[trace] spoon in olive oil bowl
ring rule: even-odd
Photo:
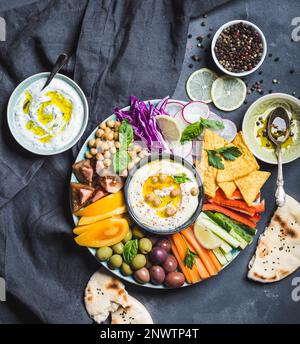
[[[277,206],[282,207],[285,202],[285,192],[283,187],[284,183],[282,165],[282,144],[289,138],[290,132],[290,119],[288,114],[286,110],[282,107],[278,107],[273,110],[269,116],[267,130],[268,136],[271,141],[275,144],[277,151],[278,168],[277,183],[277,187],[275,195],[276,201]]]

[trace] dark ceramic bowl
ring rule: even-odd
[[[148,232],[155,234],[166,235],[170,235],[180,231],[188,227],[193,223],[194,223],[201,211],[203,203],[204,196],[204,192],[202,180],[195,167],[182,157],[177,156],[173,154],[165,153],[155,153],[157,154],[152,154],[147,157],[143,159],[129,172],[125,185],[124,190],[125,196],[125,200],[129,215],[138,226]],[[198,207],[192,216],[186,222],[179,226],[175,228],[165,228],[161,230],[151,228],[142,223],[136,216],[132,209],[128,199],[128,189],[131,182],[133,176],[137,170],[146,164],[158,160],[165,160],[163,159],[172,160],[183,165],[193,173],[197,181],[199,190],[198,199]]]

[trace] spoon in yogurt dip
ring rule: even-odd
[[[286,196],[283,186],[284,185],[282,165],[282,149],[281,145],[289,138],[290,132],[290,119],[288,114],[283,107],[277,107],[271,112],[269,116],[268,121],[267,131],[269,139],[274,143],[277,149],[278,170],[277,181],[277,187],[275,195],[276,201],[277,206],[281,207],[285,204],[285,200]]]
[[[61,54],[60,54],[55,63],[44,85],[41,90],[41,91],[47,87],[55,76],[60,70],[67,62],[69,58],[69,56],[65,53]]]

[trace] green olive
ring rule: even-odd
[[[110,257],[112,258],[110,258],[108,263],[110,268],[113,269],[120,268],[122,264],[123,260],[121,255],[115,254]]]
[[[124,246],[122,242],[120,242],[116,244],[111,247],[114,253],[121,255],[123,254],[123,252]]]
[[[146,257],[142,254],[137,254],[133,259],[131,263],[131,266],[133,270],[138,270],[142,268],[146,265]]]
[[[140,239],[144,237],[145,235],[145,234],[140,228],[136,226],[136,228],[135,226],[132,233],[134,238]]]
[[[98,249],[96,254],[98,259],[101,261],[105,261],[109,259],[112,256],[113,252],[111,248],[109,247],[102,247]]]
[[[132,232],[133,231],[129,230],[126,235],[122,241],[124,244],[128,241],[132,239]]]
[[[126,264],[128,263],[123,262],[121,268],[121,272],[124,276],[128,276],[132,275],[133,272],[130,266],[131,265]]]
[[[152,243],[150,239],[146,238],[143,238],[139,240],[139,245],[138,243],[139,249],[139,250],[142,254],[146,254],[150,252],[151,252],[152,248]]]

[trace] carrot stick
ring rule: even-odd
[[[216,268],[218,272],[222,269],[222,266],[212,250],[208,250],[208,252],[207,252]]]
[[[207,270],[210,275],[216,275],[217,271],[213,263],[207,253],[207,250],[200,245],[194,236],[193,232],[189,227],[181,232],[197,253]]]
[[[187,282],[191,284],[192,283],[190,273],[188,269],[185,266],[183,262],[180,257],[173,239],[171,239],[171,244],[172,252],[174,255],[179,265],[180,269],[184,275],[186,279]]]
[[[186,257],[187,247],[188,247],[186,242],[182,236],[178,233],[177,233],[173,235],[172,239],[173,239],[177,249],[182,262],[184,263],[185,257]],[[199,273],[195,264],[194,264],[192,268],[191,269],[186,267],[190,273],[190,275],[192,283],[196,283],[200,281],[201,279]]]
[[[206,279],[210,277],[210,276],[204,265],[199,257],[195,259],[195,264],[199,273],[201,279]],[[195,251],[194,250],[190,243],[188,241],[187,244],[190,250],[193,251]]]
[[[256,224],[253,222],[247,219],[243,216],[235,212],[218,205],[214,203],[209,203],[211,204],[204,204],[202,208],[203,211],[209,211],[209,210],[218,212],[223,214],[233,219],[250,227],[251,228],[256,228]]]

